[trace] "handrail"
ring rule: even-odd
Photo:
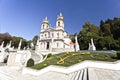
[[[110,62],[95,61],[84,61],[82,62],[69,67],[56,66],[52,65],[47,67],[40,70],[37,70],[29,68],[24,67],[22,71],[22,74],[26,74],[39,75],[43,74],[50,71],[59,72],[67,74],[74,72],[78,70],[85,69],[83,68],[89,67],[100,68],[109,69],[116,70],[120,70],[120,61]]]

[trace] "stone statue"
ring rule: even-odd
[[[19,46],[18,45],[18,50],[22,49],[21,48],[22,39],[20,39]]]
[[[7,47],[7,48],[11,48],[11,45],[12,41],[10,41],[10,42]]]
[[[79,51],[79,49],[80,51],[78,42],[77,37],[77,33],[75,36],[75,51]]]
[[[4,44],[4,41],[3,41],[0,47],[1,48],[3,48]]]
[[[89,47],[88,50],[96,50],[96,48],[93,42],[93,38],[91,38],[91,43],[89,43]]]
[[[4,47],[4,40],[0,46],[0,51],[3,51],[4,50],[3,45]]]
[[[39,43],[39,37],[36,44],[38,47]]]
[[[52,50],[54,43],[53,45],[54,41],[54,38],[52,38],[50,50],[51,53],[52,51]]]

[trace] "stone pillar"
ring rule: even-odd
[[[9,53],[9,56],[7,61],[7,65],[12,66],[10,65],[14,65],[16,56],[16,53]]]
[[[3,41],[0,47],[3,48],[4,44],[4,41]]]
[[[79,51],[79,49],[80,51],[79,46],[77,38],[77,33],[75,36],[75,52]]]
[[[39,38],[38,38],[35,48],[36,51],[39,51],[40,43],[39,42]]]
[[[22,38],[19,43],[18,50],[22,49],[21,48]]]
[[[53,45],[54,39],[52,38],[50,49],[50,52],[52,52],[52,50],[54,43]]]
[[[91,38],[91,45],[89,42],[89,46],[88,50],[96,50],[96,48],[93,42],[93,38]]]
[[[0,51],[3,51],[4,41],[3,41],[0,47]]]
[[[93,42],[93,38],[92,37],[91,42],[92,50],[96,50],[96,48]]]

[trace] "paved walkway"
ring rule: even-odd
[[[0,62],[0,66],[5,66],[7,64],[5,63]]]

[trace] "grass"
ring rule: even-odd
[[[94,52],[96,53],[92,52],[64,52],[66,53],[62,53],[54,55],[49,56],[44,62],[37,64],[31,67],[31,68],[39,70],[50,65],[54,65],[65,66],[67,67],[73,65],[77,63],[79,63],[86,60],[101,61],[114,61],[118,60],[114,57],[116,57],[116,54],[112,54],[102,53],[98,53]]]
[[[119,53],[120,53],[120,50],[116,51]]]

